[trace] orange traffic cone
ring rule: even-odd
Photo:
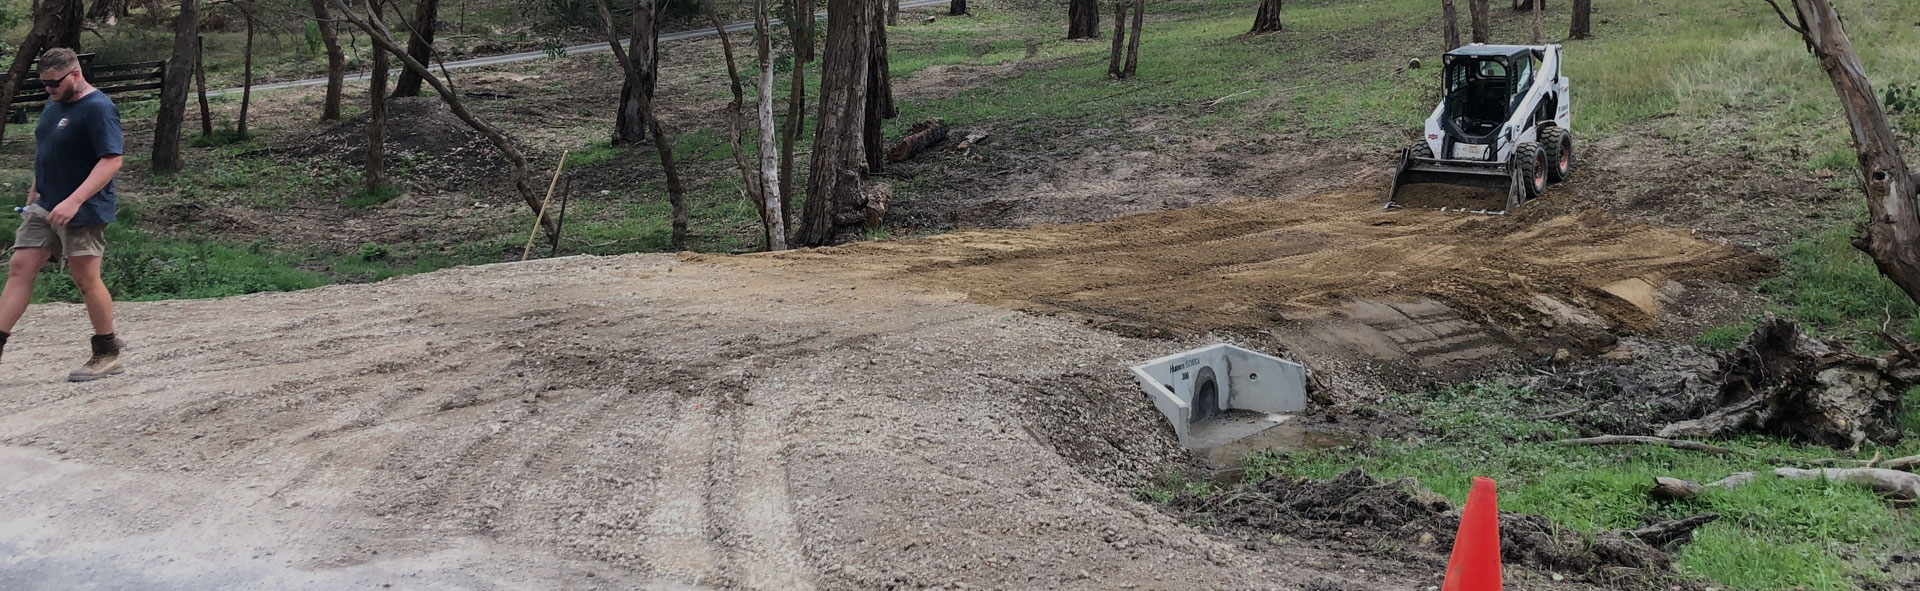
[[[1475,477],[1464,510],[1443,585],[1441,591],[1498,591],[1502,588],[1501,573],[1501,561],[1495,481],[1485,477]]]

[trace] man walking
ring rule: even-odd
[[[90,381],[123,371],[119,353],[124,343],[114,335],[111,295],[101,279],[101,263],[105,248],[104,229],[116,216],[113,178],[122,165],[122,135],[118,112],[111,100],[85,80],[72,49],[53,48],[40,57],[40,76],[49,96],[35,130],[34,178],[28,192],[29,200],[23,222],[17,231],[6,284],[0,292],[0,352],[30,302],[36,275],[46,262],[65,260],[74,283],[82,295],[94,334],[91,343],[93,357],[69,375],[69,381]]]

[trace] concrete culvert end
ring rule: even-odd
[[[1231,345],[1217,344],[1153,360],[1130,367],[1141,389],[1170,423],[1183,446],[1189,449],[1203,449],[1249,436],[1285,421],[1283,414],[1300,412],[1306,408],[1307,369],[1299,364]]]

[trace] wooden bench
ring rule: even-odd
[[[94,54],[88,53],[79,55],[83,76],[100,91],[118,99],[122,94],[157,90],[162,88],[167,65],[166,60],[120,64],[91,64]],[[26,124],[28,108],[42,104],[49,98],[43,83],[37,75],[38,65],[37,60],[26,79],[22,80],[16,92],[8,123]]]

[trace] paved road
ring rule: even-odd
[[[547,57],[548,53],[542,50],[467,59],[444,63],[444,67],[450,70],[519,62]],[[252,90],[256,92],[326,85],[327,79],[323,77],[301,80],[255,85]],[[660,41],[675,41],[712,36],[716,33],[711,27],[660,35]],[[566,55],[610,51],[605,41],[565,47]],[[951,0],[906,0],[899,5],[904,9],[946,4]],[[734,32],[753,28],[752,22],[742,22],[724,26],[727,31]],[[210,97],[240,93],[243,89],[236,87],[209,92]],[[364,80],[369,77],[369,72],[359,72],[346,75],[346,81]],[[781,19],[770,19],[773,25],[781,24]],[[825,18],[826,12],[821,12],[818,17]],[[624,44],[628,41],[623,39],[620,43]]]

